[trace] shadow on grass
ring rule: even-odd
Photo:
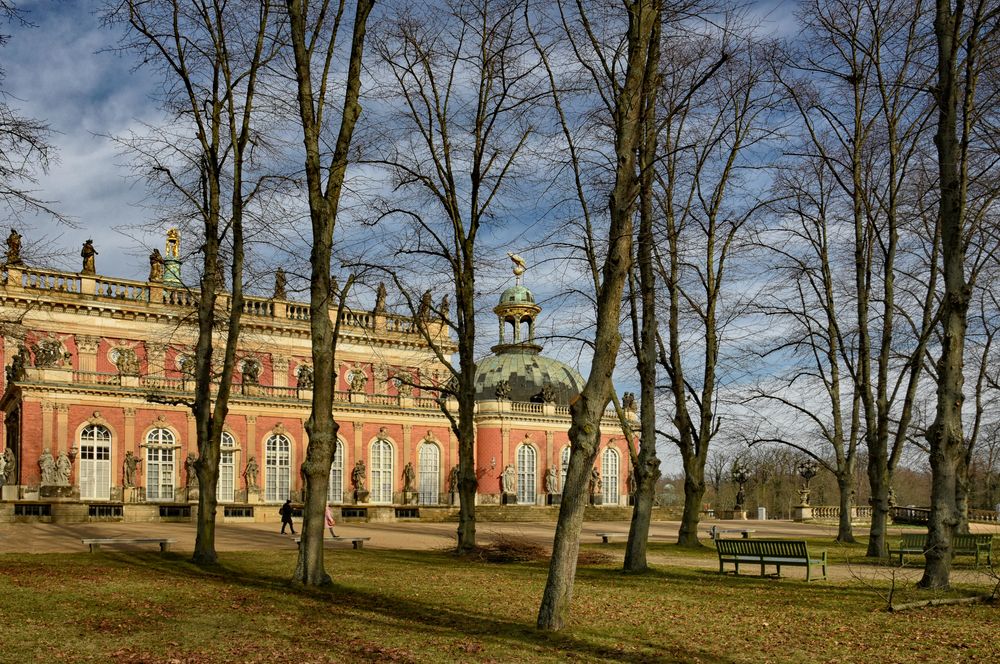
[[[308,588],[289,581],[295,557],[288,556],[287,576],[249,570],[235,561],[224,561],[214,566],[198,567],[183,555],[171,553],[164,555],[118,552],[102,553],[96,557],[188,582],[208,580],[249,589],[275,591],[361,613],[376,635],[380,629],[400,631],[403,624],[418,634],[431,634],[456,640],[483,638],[502,645],[549,649],[549,656],[572,655],[585,658],[608,659],[623,662],[694,661],[732,662],[712,650],[695,646],[689,641],[667,643],[632,637],[622,630],[605,644],[584,637],[587,626],[573,625],[558,633],[538,631],[532,624],[503,616],[503,598],[499,596],[500,606],[490,598],[489,589],[484,589],[478,609],[452,605],[444,601],[428,601],[398,594],[387,594],[336,583],[322,588]],[[458,565],[474,569],[496,570],[535,583],[543,579],[548,565],[541,563],[502,565],[462,561],[446,553],[375,551],[347,555],[377,556],[378,565],[412,567],[430,573],[436,569],[454,571]],[[618,569],[579,568],[577,580],[612,586],[619,590],[626,576]],[[678,582],[677,577],[654,571],[645,576]],[[268,567],[273,567],[279,553],[274,559],[263,561]],[[685,579],[682,583],[698,585],[697,579]]]

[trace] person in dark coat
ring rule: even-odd
[[[292,519],[293,510],[290,499],[287,499],[279,510],[279,513],[281,517],[281,534],[285,534],[285,527],[287,526],[291,529],[291,534],[294,535],[295,533],[294,527]]]

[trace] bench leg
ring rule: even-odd
[[[159,546],[161,553],[169,551],[169,543],[165,542],[161,542],[160,541]]]
[[[363,547],[363,541],[361,540],[355,540],[353,543],[353,548],[356,549],[362,549]]]
[[[95,553],[100,547],[100,545],[99,544],[91,543],[90,545],[89,543],[90,551],[91,553]]]
[[[607,536],[603,536],[602,539],[602,543],[605,544],[609,544],[609,539]]]

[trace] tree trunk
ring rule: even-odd
[[[684,464],[685,469],[684,491],[685,501],[680,524],[677,545],[686,547],[697,548],[702,546],[698,538],[698,529],[705,490],[704,473],[704,466],[695,459]]]
[[[854,493],[853,468],[851,468],[846,472],[842,472],[838,474],[837,480],[839,492],[840,515],[839,518],[837,542],[844,543],[853,543],[856,541],[853,535],[852,518],[852,509],[854,504],[852,498]]]
[[[336,443],[338,428],[332,414],[336,375],[335,358],[337,328],[331,320],[331,309],[339,322],[339,306],[333,308],[330,268],[334,232],[353,131],[361,111],[359,101],[361,64],[367,20],[374,0],[358,0],[355,13],[340,127],[332,157],[327,168],[322,165],[321,136],[323,132],[326,84],[323,80],[315,91],[313,84],[313,48],[323,32],[331,28],[325,25],[307,26],[309,17],[308,3],[301,0],[288,0],[290,36],[293,50],[299,114],[303,129],[304,159],[312,233],[310,296],[310,321],[314,382],[311,414],[306,424],[309,441],[301,470],[305,485],[301,546],[293,580],[308,585],[324,585],[331,581],[323,565],[323,539],[329,472]],[[329,67],[334,50],[328,42],[325,67]],[[339,30],[339,13],[337,20],[328,39],[334,39]]]
[[[960,164],[962,157],[956,130],[961,85],[957,79],[959,42],[961,38],[964,5],[959,4],[957,13],[953,13],[950,0],[937,0],[934,26],[938,56],[938,80],[935,92],[938,111],[938,124],[934,140],[937,150],[940,185],[939,215],[941,226],[944,291],[940,318],[942,331],[941,354],[937,364],[937,404],[934,421],[925,433],[929,443],[932,474],[931,510],[928,525],[928,549],[925,555],[924,573],[918,585],[924,588],[947,588],[950,584],[951,542],[959,521],[956,493],[959,469],[964,451],[964,434],[962,424],[964,350],[970,291],[964,272],[965,247],[963,235],[967,174]],[[971,99],[966,97],[964,122],[969,122]],[[971,28],[969,40],[973,41],[979,27]],[[974,81],[965,81],[968,88],[974,86]]]
[[[477,545],[476,522],[476,508],[475,504],[478,482],[475,466],[475,432],[474,428],[475,388],[474,379],[465,381],[459,404],[458,432],[459,456],[459,524],[457,532],[457,551],[461,553],[474,551]],[[474,369],[470,372],[474,378]]]
[[[596,460],[600,440],[599,427],[589,422],[578,428],[575,415],[570,438],[574,447],[570,457],[553,546],[553,550],[547,582],[537,620],[537,628],[555,631],[563,628],[568,618],[572,599],[583,518],[588,499],[588,491],[590,472]],[[575,411],[579,401],[570,408]],[[593,421],[600,422],[599,416]],[[599,412],[603,415],[603,407]]]
[[[868,459],[868,473],[870,489],[870,503],[872,511],[868,548],[865,556],[875,558],[885,558],[888,554],[887,527],[890,507],[889,502],[889,476],[887,468],[887,455],[870,455]]]
[[[623,569],[628,572],[641,572],[648,569],[646,555],[651,517],[651,512],[654,502],[657,482],[661,475],[659,468],[659,461],[654,454],[648,462],[640,462],[639,467],[634,467],[636,490],[628,540],[626,547]]]

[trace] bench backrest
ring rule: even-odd
[[[954,534],[952,542],[952,546],[954,550],[975,550],[978,545],[985,545],[991,548],[993,536],[992,534]],[[927,533],[906,533],[902,535],[901,544],[901,548],[926,550],[928,537]]]
[[[717,550],[724,555],[743,555],[794,558],[808,558],[807,546],[805,541],[772,539],[721,539],[716,541]]]
[[[901,540],[901,548],[912,549],[918,549],[925,550],[927,547],[927,539],[928,537],[926,533],[903,533]]]
[[[991,548],[993,536],[989,534],[956,534],[953,538],[953,548],[957,550],[974,550],[979,546],[984,545]]]

